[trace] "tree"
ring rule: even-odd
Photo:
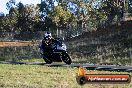
[[[16,3],[16,1],[14,0],[8,0],[10,1],[6,3],[7,8],[5,9],[9,10],[14,7],[14,6]]]
[[[128,11],[130,14],[131,17],[132,15],[132,0],[128,0]]]
[[[0,17],[4,17],[2,16],[6,15],[2,12],[0,12]]]
[[[107,18],[106,23],[105,21],[106,26],[111,25],[115,20],[116,23],[121,22],[124,16],[124,14],[126,7],[125,6],[127,2],[124,0],[103,0],[101,1],[102,3],[100,9],[103,13],[104,12]],[[117,17],[116,20],[115,19],[114,21],[115,17]]]
[[[53,11],[49,14],[49,16],[53,21],[56,25],[57,27],[57,37],[59,33],[58,34],[58,30],[63,30],[66,29],[66,24],[67,26],[70,16],[71,18],[71,13],[69,11],[65,11],[62,6],[58,5],[60,6],[56,6]],[[60,31],[60,32],[61,32],[62,31]]]
[[[34,28],[33,28],[36,22],[37,23],[39,20],[39,8],[38,7],[33,5],[34,4],[29,5],[25,5],[25,6],[20,2],[17,6],[19,14],[18,18],[18,22],[17,25],[21,32],[30,31],[34,31]]]

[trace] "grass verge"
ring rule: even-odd
[[[0,64],[0,87],[3,88],[132,88],[132,82],[129,84],[86,84],[82,86],[78,85],[75,77],[78,70],[78,68],[72,67],[51,67],[36,65],[14,65]],[[127,72],[117,72],[99,71],[88,71],[89,74],[93,73],[94,74],[108,73],[109,74],[127,74]],[[131,74],[132,76],[132,73],[128,73]]]

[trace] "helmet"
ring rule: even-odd
[[[44,35],[44,38],[47,39],[51,39],[52,37],[51,33],[50,32],[46,32]]]

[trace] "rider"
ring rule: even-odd
[[[42,49],[42,52],[40,52],[44,54],[44,52],[48,54],[50,54],[52,51],[52,45],[55,41],[55,40],[52,36],[50,32],[46,32],[44,35],[44,39],[42,41],[42,45],[41,43],[40,49]]]

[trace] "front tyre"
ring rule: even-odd
[[[62,55],[62,59],[66,64],[70,65],[72,62],[72,61],[70,57],[67,53],[63,53]]]

